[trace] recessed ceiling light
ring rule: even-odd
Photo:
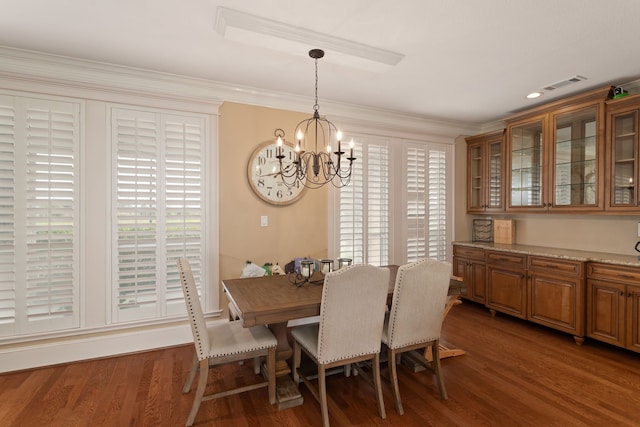
[[[532,99],[540,97],[543,93],[541,92],[532,92],[525,97],[528,99]]]

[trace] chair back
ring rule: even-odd
[[[388,347],[394,349],[431,341],[439,338],[442,325],[452,268],[451,263],[430,259],[426,259],[399,267],[397,274],[387,332]]]
[[[363,355],[378,353],[380,349],[386,302],[389,285],[389,269],[367,265],[352,265],[326,274],[323,287],[320,315],[318,343],[318,362],[324,364]]]
[[[190,264],[186,258],[180,258],[177,262],[178,269],[182,286],[183,293],[187,311],[190,321],[197,356],[200,361],[208,358],[208,354],[210,350],[209,339],[206,324],[194,278]]]

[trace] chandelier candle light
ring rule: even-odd
[[[279,160],[280,166],[280,174],[284,184],[288,187],[303,185],[309,188],[319,188],[330,181],[335,187],[342,187],[349,184],[352,171],[352,164],[356,159],[353,154],[354,143],[351,139],[349,157],[343,158],[346,153],[342,149],[342,134],[333,123],[319,114],[318,95],[318,60],[324,56],[324,51],[320,49],[309,50],[309,56],[315,60],[315,100],[313,116],[298,123],[294,131],[297,142],[295,146],[295,158],[292,164],[284,166],[282,161],[285,157],[282,148],[284,131],[277,135],[277,147],[276,156]],[[332,152],[332,141],[337,142],[337,151]],[[324,151],[319,150],[319,147],[325,147]]]

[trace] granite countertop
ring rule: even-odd
[[[452,243],[455,245],[460,245],[501,251],[505,251],[530,255],[544,256],[586,262],[596,262],[635,267],[640,267],[640,261],[637,256],[590,251],[546,247],[529,245],[511,244],[504,244],[488,242],[480,242],[461,241]]]

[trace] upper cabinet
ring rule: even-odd
[[[467,213],[504,212],[504,130],[466,138],[467,146]]]
[[[577,96],[541,106],[508,118],[507,123],[505,147],[506,161],[505,185],[506,189],[506,212],[549,212],[554,211],[561,212],[600,211],[604,210],[605,146],[605,101],[612,96],[613,87],[606,87]]]
[[[639,166],[639,153],[640,146],[639,129],[640,95],[632,95],[616,100],[607,101],[607,165],[610,171],[607,175],[607,182],[608,196],[606,200],[606,211],[637,211],[640,206],[637,182],[640,178]]]

